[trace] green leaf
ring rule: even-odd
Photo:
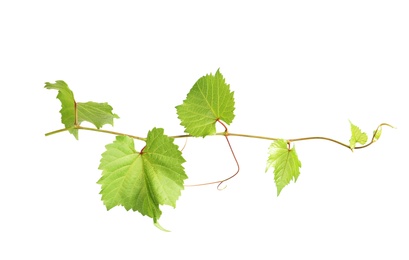
[[[130,137],[124,136],[117,136],[113,143],[106,145],[106,150],[102,155],[99,167],[102,172],[102,176],[98,182],[102,185],[101,189],[102,199],[108,210],[116,206],[121,205],[127,210],[139,211],[142,215],[146,215],[153,218],[155,225],[158,226],[157,221],[161,215],[161,211],[158,205],[165,205],[176,206],[176,201],[180,195],[184,187],[184,181],[187,177],[182,165],[185,161],[178,149],[178,146],[173,143],[174,139],[164,135],[164,130],[160,128],[153,128],[148,134],[145,147],[141,152],[137,152],[134,147],[134,141]]]
[[[112,112],[113,108],[107,103],[101,103],[91,102],[81,103],[77,103],[78,117],[78,124],[84,121],[89,122],[93,124],[99,129],[105,124],[109,124],[113,125],[113,119],[120,117]]]
[[[181,125],[185,127],[185,132],[193,136],[202,136],[211,135],[216,133],[216,129],[215,125],[217,120],[221,120],[227,124],[231,123],[235,117],[234,113],[234,92],[231,92],[229,85],[225,83],[225,80],[218,69],[214,77],[212,74],[201,77],[194,85],[181,105],[176,106],[178,117],[181,121]]]
[[[351,130],[350,147],[352,151],[354,149],[357,142],[363,145],[367,142],[368,138],[367,134],[361,131],[361,129],[355,125],[350,121]]]
[[[57,99],[59,99],[61,103],[62,107],[60,111],[61,116],[61,120],[64,125],[67,129],[75,126],[75,102],[73,93],[65,82],[61,80],[57,80],[54,84],[47,82],[45,84],[45,89],[53,89],[58,90]],[[78,129],[70,129],[69,132],[74,135],[77,140],[78,138]]]
[[[380,137],[382,133],[382,127],[378,127],[378,129],[376,129],[373,133],[373,142],[376,142]]]
[[[295,183],[300,173],[299,168],[301,167],[301,163],[298,158],[295,148],[289,149],[286,140],[280,139],[275,141],[270,145],[269,150],[269,156],[267,162],[266,173],[272,166],[274,169],[274,177],[277,188],[277,197],[284,187],[289,184],[292,179]]]
[[[95,127],[99,129],[105,124],[109,124],[113,125],[113,118],[119,118],[117,114],[112,113],[112,107],[107,103],[85,102],[87,103],[76,102],[73,93],[68,86],[64,81],[58,80],[54,84],[46,82],[45,88],[58,90],[57,98],[59,99],[62,105],[62,109],[60,110],[62,123],[64,124],[65,128],[69,129],[69,132],[74,135],[77,140],[78,138],[78,129],[74,128],[75,126],[80,124],[85,121],[89,122],[95,125]]]

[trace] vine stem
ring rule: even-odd
[[[74,129],[98,132],[115,135],[126,136],[135,139],[143,141],[147,141],[147,138],[142,137],[123,133],[100,129],[94,128],[85,127],[77,125],[70,128],[66,128],[60,129],[46,133],[45,136],[48,136]],[[245,134],[233,133],[225,131],[223,132],[218,132],[213,135],[218,136],[226,136],[226,132],[228,136],[242,137],[269,140],[276,141],[274,140],[284,139],[284,138],[269,137],[263,136]],[[315,136],[313,137],[293,138],[289,139],[285,139],[290,142],[294,142],[310,140],[324,140],[328,141],[333,142],[346,148],[351,149],[349,145],[328,137]],[[392,128],[396,128],[389,124],[385,123],[381,123],[377,128],[374,133],[370,142],[367,144],[361,146],[357,146],[353,149],[360,149],[365,148],[369,146],[375,142],[375,136],[382,126],[387,126]],[[185,134],[183,135],[168,136],[171,138],[177,139],[180,138],[190,138],[196,136]],[[227,129],[224,123],[223,126]]]
[[[94,128],[85,127],[77,125],[70,128],[66,128],[60,129],[46,133],[45,136],[48,136],[63,132],[73,129],[75,129],[91,131],[109,134],[121,136],[127,136],[131,138],[143,141],[145,141],[148,139],[146,138],[145,138],[128,134],[112,131]]]

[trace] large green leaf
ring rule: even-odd
[[[266,173],[272,166],[274,169],[274,177],[277,188],[277,197],[284,187],[289,184],[292,179],[295,183],[300,173],[299,168],[301,167],[301,163],[299,160],[294,145],[290,150],[286,141],[281,139],[275,141],[270,145],[269,150],[269,156],[267,162]]]
[[[367,142],[368,138],[367,134],[361,131],[361,129],[355,125],[350,121],[351,130],[350,147],[352,151],[354,149],[357,142],[363,145]],[[376,138],[379,138],[381,133],[382,132],[378,132]]]
[[[118,115],[112,112],[112,107],[107,103],[85,102],[87,103],[77,102],[75,101],[73,93],[68,86],[64,81],[59,80],[52,84],[53,83],[46,82],[45,88],[58,90],[57,98],[59,99],[62,105],[62,109],[60,110],[62,123],[64,124],[65,128],[69,129],[69,132],[74,135],[77,140],[78,138],[78,129],[74,128],[75,126],[80,124],[85,121],[89,122],[95,125],[95,127],[99,129],[105,124],[109,124],[113,125],[113,118],[119,118]]]
[[[193,136],[202,136],[211,135],[216,133],[216,129],[215,125],[217,120],[221,120],[227,124],[231,123],[235,117],[234,113],[234,92],[231,92],[229,85],[225,83],[225,80],[218,69],[214,77],[212,74],[201,77],[194,85],[181,105],[176,106],[178,116],[181,121],[181,125],[185,127],[185,132]]]
[[[98,182],[102,185],[101,189],[102,199],[108,210],[116,206],[121,205],[127,210],[139,211],[142,215],[146,215],[152,218],[156,224],[162,213],[158,205],[169,205],[175,208],[177,199],[178,199],[184,187],[184,181],[187,177],[182,165],[185,161],[173,139],[165,135],[163,129],[159,128],[153,128],[148,134],[145,147],[141,152],[137,152],[134,147],[133,139],[126,136],[117,136],[114,142],[106,146],[106,150],[102,155],[99,167],[102,171],[102,176]]]
[[[57,80],[54,84],[47,82],[45,84],[45,89],[53,89],[58,90],[57,98],[60,100],[62,107],[60,111],[61,116],[61,120],[67,130],[68,129],[75,126],[75,117],[76,105],[73,93],[65,82],[61,80]],[[70,129],[69,132],[74,135],[77,140],[78,138],[78,129]]]

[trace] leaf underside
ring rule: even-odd
[[[272,166],[274,169],[274,179],[276,184],[277,190],[277,196],[279,195],[284,187],[289,184],[292,179],[296,182],[300,174],[301,163],[299,160],[294,145],[292,149],[288,149],[287,143],[284,139],[280,139],[275,141],[270,145],[269,150],[269,156],[267,162],[266,173]]]
[[[136,151],[134,147],[134,141],[130,137],[124,136],[117,136],[114,142],[106,146],[106,150],[102,155],[99,167],[102,172],[102,176],[98,182],[101,186],[102,199],[108,210],[116,206],[121,205],[127,210],[139,211],[142,215],[146,215],[152,218],[156,224],[162,213],[158,205],[169,205],[175,208],[176,202],[184,188],[184,181],[187,177],[182,165],[185,161],[177,147],[173,142],[173,138],[164,135],[164,130],[160,128],[153,128],[148,134],[145,147],[142,153]]]
[[[204,137],[208,135],[212,135],[216,133],[216,129],[215,125],[217,120],[221,120],[227,124],[231,124],[235,116],[234,113],[235,106],[234,97],[234,92],[231,92],[229,86],[218,69],[214,76],[211,74],[201,77],[194,85],[181,105],[176,106],[178,117],[181,121],[181,125],[185,127],[185,132],[193,136],[199,137],[200,136]]]

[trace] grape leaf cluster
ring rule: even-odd
[[[165,135],[164,129],[155,127],[147,133],[147,138],[140,138],[146,145],[139,152],[135,148],[133,136],[118,134],[113,142],[106,145],[100,161],[99,168],[103,173],[97,183],[101,185],[102,200],[108,210],[116,206],[122,206],[127,210],[137,211],[153,219],[154,224],[159,228],[166,231],[158,222],[162,214],[160,206],[167,205],[174,207],[184,188],[184,182],[188,177],[185,172],[183,165],[185,161],[179,148],[174,142],[174,138]],[[234,94],[218,69],[214,75],[208,74],[198,79],[190,90],[182,104],[175,107],[179,119],[187,134],[193,137],[204,137],[216,134],[216,122],[222,123],[226,130],[224,134],[227,138],[229,134],[226,125],[230,125],[235,117],[234,113],[235,107]],[[82,122],[91,122],[98,130],[106,124],[113,125],[114,119],[119,119],[118,115],[112,112],[113,108],[107,103],[85,102],[77,102],[72,91],[64,81],[59,80],[54,83],[46,83],[44,88],[58,90],[57,98],[61,101],[61,120],[67,130],[77,139],[79,130]],[[284,187],[292,181],[296,182],[300,174],[301,163],[291,140],[277,139],[269,145],[266,172],[273,168],[274,178],[277,189],[277,196],[281,193]],[[367,143],[369,137],[360,128],[350,122],[351,132],[349,147],[353,152],[357,143],[363,145]],[[376,141],[381,137],[381,125],[373,133],[372,142]]]

